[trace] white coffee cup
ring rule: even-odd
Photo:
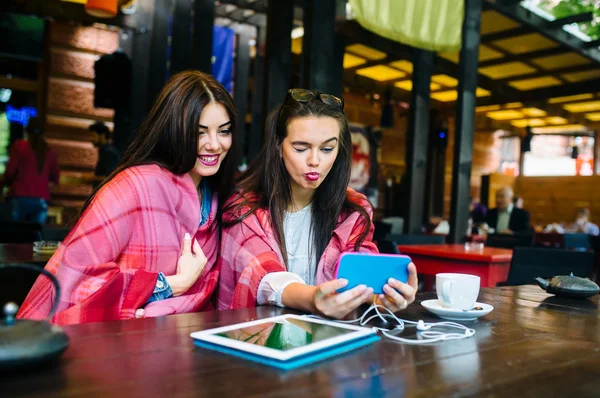
[[[480,277],[475,275],[455,273],[441,273],[436,275],[436,288],[438,299],[445,307],[460,310],[468,310],[472,309],[478,297],[480,286]]]

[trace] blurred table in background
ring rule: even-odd
[[[424,291],[432,291],[436,273],[466,273],[476,275],[481,278],[481,287],[494,287],[499,282],[503,282],[507,280],[513,250],[494,248],[485,246],[480,250],[468,250],[464,244],[448,244],[444,245],[397,245],[400,253],[410,256],[417,268],[418,274],[425,276],[424,285]]]

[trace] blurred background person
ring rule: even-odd
[[[481,233],[483,227],[483,230],[487,230],[487,226],[485,225],[487,209],[485,206],[480,203],[479,199],[471,198],[469,206],[469,224],[467,236],[473,234],[477,235]]]
[[[472,199],[469,206],[470,216],[472,220],[473,224],[480,224],[484,223],[486,218],[487,208],[483,205],[482,205],[478,199]]]
[[[581,208],[576,211],[575,221],[567,228],[566,232],[573,233],[583,233],[596,236],[600,234],[600,230],[598,226],[589,221],[590,215],[590,210],[586,208]]]
[[[48,203],[50,199],[50,183],[58,184],[60,172],[55,153],[51,150],[43,137],[43,125],[40,119],[31,118],[26,129],[26,139],[17,140],[12,144],[9,155],[9,159],[5,174],[5,184],[9,186],[8,194],[13,220],[33,222],[43,224],[47,221]]]
[[[506,187],[499,189],[496,193],[496,208],[490,209],[487,213],[486,218],[486,222],[489,228],[494,230],[495,233],[506,234],[523,233],[531,231],[530,222],[530,215],[528,211],[516,207],[513,203],[514,193],[510,187]]]
[[[114,146],[112,134],[109,128],[102,122],[97,122],[89,127],[90,130],[96,132],[97,136],[96,142],[94,144],[98,149],[98,162],[95,171],[95,185],[99,184],[115,170],[120,161],[120,154],[117,148]]]

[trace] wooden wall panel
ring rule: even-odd
[[[110,109],[98,108],[94,108],[94,84],[92,83],[71,80],[60,78],[50,78],[48,90],[50,94],[48,98],[48,114],[54,114],[93,117],[103,120],[112,120],[114,115],[114,111]]]
[[[589,208],[592,214],[592,220],[596,223],[600,223],[600,176],[582,176],[530,177],[521,176],[517,177],[507,176],[500,174],[491,174],[490,179],[490,185],[489,208],[495,207],[495,191],[504,186],[511,186],[515,193],[523,198],[524,206],[531,214],[531,222],[533,226],[544,227],[552,223],[569,223],[573,221],[577,208]]]
[[[520,177],[516,181],[515,191],[524,198],[524,207],[530,211],[532,223],[544,226],[554,222],[571,222],[574,218],[576,209],[582,207],[589,208],[592,214],[592,220],[600,224],[600,176],[540,177]]]
[[[94,72],[94,63],[99,57],[98,55],[77,51],[73,51],[60,48],[52,48],[50,52],[51,59],[50,66],[53,76],[72,77],[93,81],[95,73]]]
[[[344,96],[344,103],[345,101],[344,111],[349,122],[361,123],[362,124],[374,126],[378,126],[380,122],[381,112],[381,107],[378,101],[372,101],[361,95],[350,93],[346,93]]]
[[[68,140],[51,139],[47,138],[46,140],[49,146],[53,149],[57,156],[59,165],[63,168],[72,168],[94,170],[97,163],[98,157],[98,152],[92,143]]]
[[[98,158],[97,150],[92,143],[96,136],[87,129],[96,121],[105,121],[111,130],[114,110],[95,108],[93,104],[94,94],[94,63],[101,55],[114,52],[119,46],[118,31],[99,27],[81,26],[59,21],[52,21],[50,29],[49,72],[46,78],[48,82],[47,100],[48,108],[46,119],[46,139],[56,153],[61,170],[61,184],[53,188],[52,205],[66,207],[66,213],[76,217],[78,209],[92,192],[90,180]]]
[[[83,184],[73,185],[61,184],[52,188],[52,194],[56,196],[62,197],[66,199],[69,197],[74,197],[75,200],[79,200],[80,197],[87,197],[92,194],[93,189],[91,184]]]
[[[86,26],[82,26],[63,22],[53,22],[51,33],[51,41],[53,45],[95,53],[107,54],[116,51],[119,45],[118,31]]]
[[[53,138],[67,140],[92,142],[96,140],[96,134],[89,130],[89,126],[93,124],[96,120],[89,119],[55,116],[49,116],[46,121],[46,125],[45,136],[48,138]],[[113,126],[113,122],[106,122],[107,127],[112,130]]]

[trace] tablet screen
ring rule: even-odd
[[[287,318],[266,322],[251,326],[244,326],[236,329],[214,334],[218,336],[243,342],[257,346],[262,346],[281,351],[307,346],[314,343],[339,336],[355,333],[355,331],[350,329],[293,318]]]

